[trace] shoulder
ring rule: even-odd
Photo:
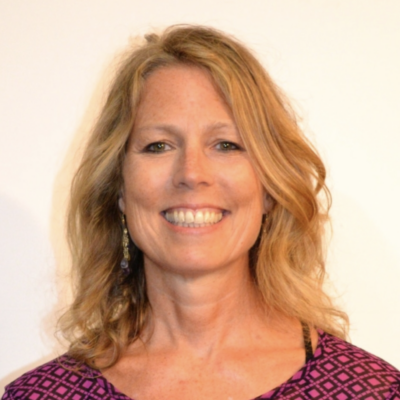
[[[63,355],[26,373],[5,387],[5,393],[2,400],[51,400],[56,399],[91,400],[116,399],[117,397],[112,395],[106,382],[99,372],[85,365],[81,365],[74,359],[67,355]]]
[[[349,369],[350,365],[354,371],[360,376],[369,372],[374,372],[378,374],[381,372],[399,378],[400,376],[400,371],[385,361],[378,357],[356,346],[336,337],[320,331],[319,334],[319,344],[313,358],[318,359],[318,363],[322,368]]]
[[[319,331],[319,340],[317,348],[312,358],[285,384],[261,397],[272,399],[305,399],[326,400],[335,399],[339,400],[364,399],[400,400],[400,371],[385,361],[343,340]]]
[[[310,364],[309,377],[320,390],[329,388],[331,392],[337,394],[336,398],[350,399],[359,398],[384,399],[400,399],[400,372],[390,364],[362,349],[343,340],[320,331],[320,342],[313,359]]]

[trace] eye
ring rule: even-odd
[[[241,150],[241,147],[238,145],[232,142],[227,141],[223,141],[217,144],[217,149],[223,151],[230,151]]]
[[[154,142],[145,147],[144,151],[146,152],[153,153],[161,153],[171,149],[171,147],[165,143],[163,142]]]

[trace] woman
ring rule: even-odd
[[[69,235],[78,284],[74,303],[62,321],[63,330],[72,344],[67,354],[26,374],[8,386],[4,399],[60,399],[249,399],[256,398],[291,399],[400,399],[400,373],[383,361],[345,342],[348,317],[335,307],[323,290],[324,262],[321,242],[329,201],[323,163],[302,134],[287,103],[266,72],[245,47],[233,39],[213,29],[189,26],[168,28],[161,36],[149,35],[145,44],[130,54],[119,70],[73,183],[69,217]]]

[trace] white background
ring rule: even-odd
[[[176,23],[197,23],[210,25],[234,34],[253,49],[278,83],[289,95],[303,119],[303,127],[320,151],[329,171],[329,183],[333,196],[332,220],[333,236],[329,254],[329,271],[340,303],[349,314],[352,322],[351,339],[353,343],[380,356],[400,368],[400,246],[399,235],[400,215],[400,0],[204,0],[196,2],[172,0],[34,0],[0,0],[0,331],[0,394],[4,385],[22,373],[64,351],[54,338],[54,324],[57,314],[66,301],[68,254],[63,236],[63,222],[69,182],[82,141],[94,118],[112,68],[112,60],[138,35]]]

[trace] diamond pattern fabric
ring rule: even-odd
[[[273,390],[253,400],[271,399],[278,400],[348,400],[354,399],[367,400],[400,400],[400,372],[384,361],[344,341],[323,332],[319,332],[319,342],[313,357],[289,380]],[[96,370],[84,365],[79,368],[77,362],[68,355],[64,355],[25,374],[7,386],[2,400],[133,400],[120,392]]]
[[[319,331],[319,344],[312,358],[289,380],[277,388],[257,398],[258,399],[274,399],[297,400],[311,399],[320,400],[349,400],[353,399],[374,400],[386,399],[391,400],[400,400],[400,372],[389,364],[365,351],[342,340]]]

